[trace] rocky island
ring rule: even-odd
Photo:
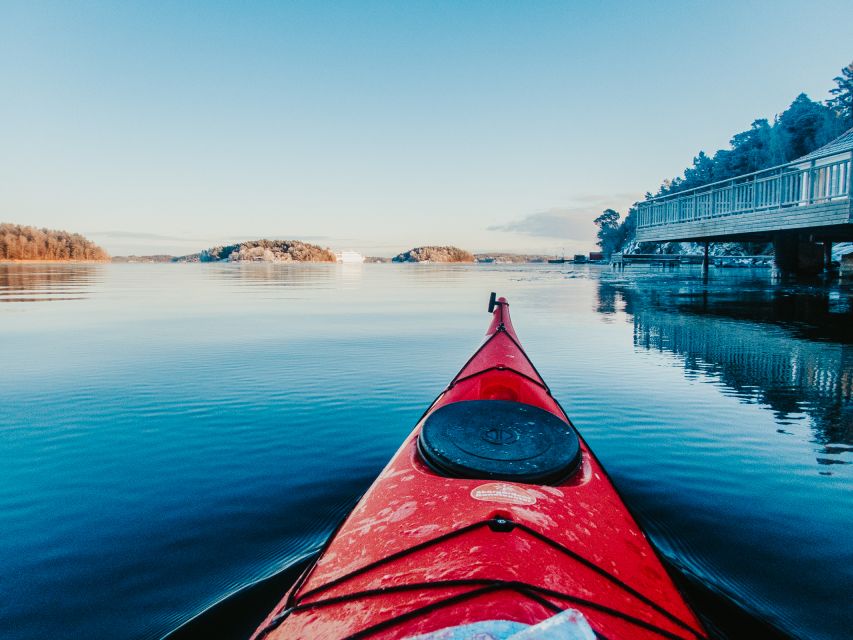
[[[266,262],[281,263],[304,262],[337,262],[336,256],[330,249],[295,240],[273,240],[261,239],[224,246],[219,246],[204,250],[198,253],[176,258],[175,262]]]
[[[110,261],[110,256],[103,249],[80,234],[8,223],[0,223],[0,261]]]
[[[450,263],[471,263],[475,261],[474,255],[465,250],[452,246],[424,246],[414,248],[406,252],[399,254],[392,259],[393,262],[416,262],[420,263],[427,262]]]

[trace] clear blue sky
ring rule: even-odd
[[[847,2],[332,2],[0,2],[0,220],[84,232],[113,253],[190,252],[212,244],[259,237],[308,239],[337,248],[387,256],[419,244],[454,244],[474,250],[579,251],[594,248],[592,218],[609,205],[624,213],[629,204],[684,168],[701,148],[713,152],[754,119],[780,113],[800,91],[823,100],[840,68],[853,60],[853,3]]]

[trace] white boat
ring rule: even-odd
[[[365,261],[365,257],[361,254],[357,252],[353,251],[342,251],[335,254],[338,262],[345,263],[362,263]]]

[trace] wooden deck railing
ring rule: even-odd
[[[853,200],[852,190],[851,169],[853,165],[853,152],[849,152],[843,159],[821,164],[822,159],[840,154],[832,154],[812,160],[805,166],[795,162],[737,177],[696,188],[648,200],[638,203],[638,228],[643,228],[703,220],[709,220],[752,212],[820,204],[846,199]]]

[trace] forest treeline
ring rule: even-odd
[[[7,223],[0,223],[0,260],[73,260],[104,261],[110,258],[106,251],[81,235],[64,231],[38,228]]]
[[[711,156],[701,150],[680,176],[663,181],[656,193],[646,193],[646,199],[680,192],[737,176],[783,164],[814,151],[853,127],[853,61],[834,79],[835,85],[830,91],[830,98],[823,102],[811,100],[804,92],[797,96],[786,110],[775,117],[772,123],[763,117],[754,121],[748,130],[736,134],[730,139],[731,148],[719,150]],[[598,244],[607,255],[621,249],[634,238],[636,208],[631,208],[625,218],[620,220],[620,214],[612,209],[605,210],[594,222],[599,227]]]

